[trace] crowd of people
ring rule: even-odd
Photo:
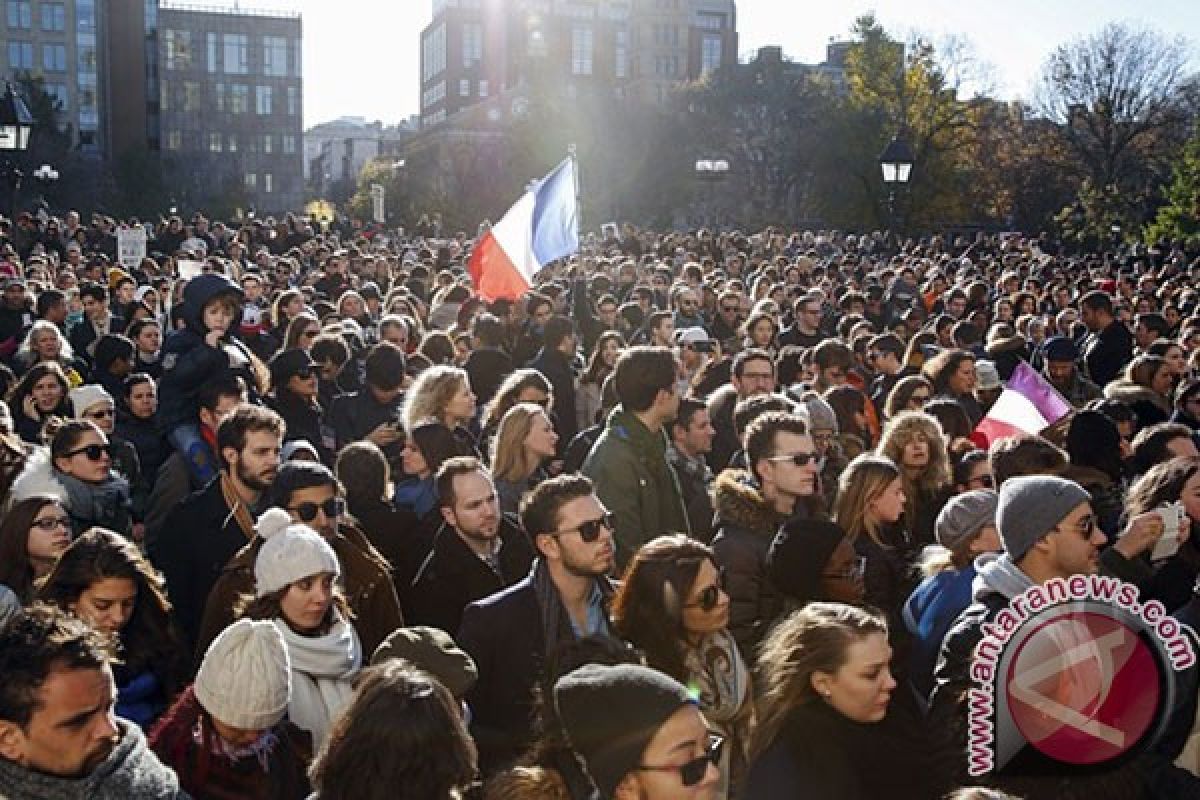
[[[114,220],[71,213],[48,222],[26,215],[0,227],[0,621],[0,797],[121,798],[720,800],[798,798],[1200,797],[1196,675],[1189,672],[1164,709],[1163,736],[1125,758],[1083,770],[1033,755],[1018,769],[970,779],[966,751],[972,656],[986,626],[1016,594],[1053,579],[1101,572],[1127,580],[1185,622],[1199,617],[1200,495],[1200,258],[1169,244],[1069,255],[1047,236],[895,237],[836,232],[662,233],[628,227],[585,237],[580,253],[548,266],[520,299],[478,297],[467,270],[471,238],[318,226],[296,215],[231,226],[198,215],[149,227],[147,258],[118,262]],[[1074,410],[1041,433],[982,441],[975,430],[1021,364],[1038,371]],[[1178,552],[1154,557],[1173,503],[1185,511]]]

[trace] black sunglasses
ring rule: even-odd
[[[615,531],[615,516],[610,512],[606,512],[602,517],[582,522],[577,527],[555,531],[553,535],[559,535],[574,532],[578,532],[582,541],[586,543],[593,543],[599,539],[602,527],[610,531]]]
[[[802,467],[806,466],[817,459],[817,454],[814,452],[804,452],[787,455],[772,456],[768,458],[769,461],[791,461],[795,466]]]
[[[995,480],[993,476],[985,474],[974,478],[971,480],[978,482],[982,487],[991,488],[995,488]]]
[[[310,366],[305,366],[300,368],[299,368],[293,373],[295,377],[306,380],[312,377],[313,373],[313,368]]]
[[[99,461],[106,455],[111,458],[112,454],[112,447],[108,444],[90,444],[68,452],[64,454],[67,457],[73,457],[80,454],[84,454],[90,461]]]
[[[678,772],[683,786],[688,787],[698,784],[703,780],[710,764],[715,767],[719,765],[724,743],[724,737],[714,734],[709,734],[709,741],[707,749],[703,755],[682,765],[676,766],[658,766],[638,765],[637,770],[668,772]]]
[[[319,511],[323,511],[326,517],[331,519],[341,515],[344,507],[343,500],[335,497],[327,500],[323,503],[305,502],[292,507],[288,507],[288,511],[294,511],[303,523],[313,522]]]
[[[696,601],[686,604],[686,608],[697,607],[705,612],[711,612],[718,605],[720,598],[720,592],[725,589],[726,583],[726,573],[724,568],[720,568],[717,574],[717,578],[715,584],[709,586],[702,590]]]

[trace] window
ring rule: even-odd
[[[263,188],[265,193],[273,193],[273,175],[270,173],[264,173],[263,178]]]
[[[274,152],[273,137],[271,134],[264,134],[262,142],[262,152],[265,154],[271,154]]]
[[[214,32],[208,32],[206,35],[206,56],[207,72],[214,75],[218,70],[218,35]]]
[[[49,32],[61,32],[65,31],[65,7],[63,3],[53,2],[44,2],[40,5],[41,23],[41,30]]]
[[[182,130],[171,130],[167,132],[166,141],[166,148],[169,150],[180,150],[182,147]]]
[[[573,75],[591,75],[593,71],[593,31],[591,27],[572,27],[571,44],[571,67]]]
[[[272,112],[272,86],[256,86],[256,113],[260,115],[270,115]]]
[[[214,87],[215,101],[215,107],[218,112],[223,112],[227,110],[226,91],[226,86],[222,83],[216,83]]]
[[[200,110],[200,96],[201,88],[199,82],[189,81],[183,82],[183,91],[182,110],[185,112],[195,112]]]
[[[722,55],[722,43],[720,35],[705,34],[702,41],[701,68],[702,74],[715,70],[721,65]]]
[[[287,51],[287,41],[286,37],[268,36],[263,36],[263,74],[267,76],[280,77],[286,77],[288,68]]]
[[[224,73],[229,74],[248,74],[249,70],[248,55],[249,47],[247,34],[236,34],[224,33],[223,38],[223,53]]]
[[[69,102],[69,95],[66,85],[59,83],[46,83],[44,86],[46,92],[52,99],[56,106],[56,110],[61,111],[67,110]]]
[[[426,82],[438,75],[446,69],[446,28],[443,22],[424,38],[422,44],[422,82]]]
[[[7,5],[7,22],[9,29],[22,29],[29,30],[32,26],[32,7],[31,0],[8,0]]]
[[[164,29],[163,35],[165,50],[165,65],[167,70],[178,70],[190,68],[192,64],[191,47],[191,31]]]
[[[257,174],[252,172],[244,173],[244,185],[246,189],[257,189]]]
[[[700,11],[697,16],[697,27],[707,30],[721,30],[725,28],[726,15],[723,13]]]
[[[228,139],[227,152],[233,153],[238,151],[238,144],[237,135],[233,133],[228,135]]]
[[[293,72],[294,77],[299,78],[303,76],[302,61],[302,44],[301,39],[297,38],[292,40]]]
[[[619,30],[615,31],[614,56],[614,76],[617,78],[624,78],[628,77],[628,66],[629,34],[628,30]]]
[[[230,96],[229,111],[235,114],[249,113],[249,86],[240,84],[233,84],[230,89]]]
[[[44,71],[49,72],[66,72],[66,47],[62,44],[46,44],[42,46],[42,66]]]
[[[160,94],[160,111],[170,111],[172,106],[170,94],[170,82],[164,79],[159,82]]]
[[[459,91],[460,96],[465,97],[470,97],[470,81],[466,79],[460,80]]]
[[[282,147],[283,153],[291,155],[296,153],[297,150],[296,145],[297,144],[295,135],[289,134],[284,134],[282,137]]]
[[[287,89],[287,112],[289,116],[295,116],[299,115],[300,98],[298,88],[290,85]]]
[[[15,69],[33,69],[33,47],[32,43],[26,42],[10,41],[8,44],[8,57],[9,67]]]
[[[487,80],[480,80],[478,87],[478,95],[480,98],[484,98],[488,97],[489,85]]]
[[[462,28],[462,46],[463,68],[469,68],[482,60],[483,40],[482,24],[477,23],[463,23]]]
[[[209,151],[219,153],[223,151],[223,135],[219,132],[210,132],[208,135],[208,147]]]

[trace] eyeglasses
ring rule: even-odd
[[[910,396],[910,404],[923,404],[929,402],[931,398],[930,395],[915,395]]]
[[[313,521],[319,512],[323,512],[327,518],[334,518],[343,514],[344,504],[340,498],[333,497],[321,503],[307,502],[291,507],[287,507],[287,510],[295,512],[302,522],[308,523]]]
[[[682,783],[686,787],[694,786],[703,780],[710,764],[715,767],[719,764],[724,743],[724,738],[715,734],[709,734],[709,741],[704,755],[678,766],[663,766],[639,765],[637,769],[643,771],[678,772]]]
[[[582,541],[586,543],[593,543],[599,539],[602,528],[611,532],[615,530],[615,516],[610,512],[605,512],[602,517],[584,521],[572,528],[555,531],[550,535],[558,536],[569,533],[578,532]]]
[[[112,450],[110,444],[90,444],[68,452],[63,455],[66,457],[74,457],[81,454],[85,455],[90,461],[100,461],[106,456],[111,458],[112,454]]]
[[[1085,540],[1090,539],[1096,528],[1095,518],[1091,515],[1087,515],[1079,520],[1071,530]],[[1061,532],[1066,532],[1066,529],[1055,526],[1054,530]]]
[[[35,520],[32,525],[42,531],[50,532],[58,528],[70,528],[71,523],[69,517],[65,516],[54,516]]]
[[[294,376],[304,380],[311,378],[313,374],[313,370],[311,366],[307,366],[297,369],[293,374]]]
[[[866,556],[856,556],[851,565],[841,570],[826,572],[822,573],[822,577],[833,579],[841,579],[855,581],[862,579],[865,574],[866,560]]]
[[[740,306],[730,306],[722,305],[720,310],[724,313],[736,313],[740,310]]]
[[[83,415],[88,418],[102,419],[103,418],[111,418],[115,416],[115,409],[102,409],[102,410],[87,412]]]
[[[770,456],[765,460],[772,461],[789,461],[798,467],[803,467],[813,462],[818,458],[816,452],[803,452],[787,455]]]
[[[991,475],[982,475],[970,479],[969,483],[978,483],[981,487],[988,488],[995,488],[995,478]]]
[[[686,604],[685,608],[697,607],[706,612],[711,612],[718,605],[720,598],[720,592],[726,587],[726,574],[724,568],[718,570],[716,582],[702,590],[695,601]]]

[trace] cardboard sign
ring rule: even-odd
[[[147,254],[147,239],[146,230],[140,226],[134,228],[122,227],[117,230],[118,259],[122,266],[130,270],[138,267]]]

